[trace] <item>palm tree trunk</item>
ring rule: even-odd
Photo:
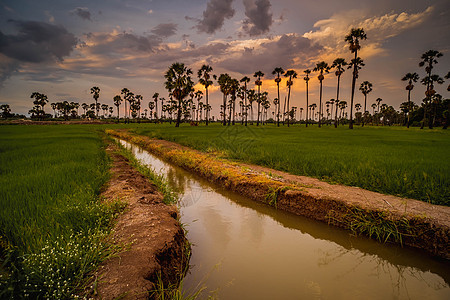
[[[209,117],[208,113],[208,109],[207,108],[205,112],[206,118],[206,126],[208,126]],[[206,86],[206,109],[208,106],[208,89]]]
[[[306,114],[307,116],[305,121],[306,125],[307,128],[308,126],[308,100],[309,98],[308,93],[309,95],[308,88],[308,81],[306,81]]]
[[[350,116],[349,129],[353,129],[353,116],[352,114],[353,112],[354,94],[356,82],[357,66],[356,62],[357,56],[357,51],[355,51],[355,62],[353,71],[352,86],[350,109]]]
[[[260,85],[258,85],[258,107],[257,111],[258,109],[257,114],[257,126],[259,126],[260,114],[260,99],[261,101],[260,96]],[[259,78],[258,79],[259,81]]]
[[[319,115],[318,126],[320,129],[321,125],[321,121],[322,107],[322,80],[320,80],[320,88],[319,105]]]
[[[290,85],[288,91],[287,106],[287,110],[288,114],[287,119],[287,125],[289,128],[290,124],[290,118],[289,114],[290,114],[289,108],[290,96],[291,87]]]
[[[408,109],[407,124],[407,128],[409,128],[410,124],[410,115],[411,111],[410,98],[410,94],[411,90],[409,88],[408,93]],[[411,79],[410,81],[410,86],[411,84]]]
[[[364,127],[365,120],[364,119],[365,112],[366,110],[367,94],[364,94],[365,101],[364,102],[364,111],[362,121],[362,127]]]
[[[277,120],[277,125],[279,128],[280,124],[280,117],[279,119],[280,115],[279,117],[280,109],[280,95],[279,86],[279,82],[277,82],[277,88],[278,102],[277,109],[278,107]]]

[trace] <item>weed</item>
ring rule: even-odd
[[[281,187],[269,187],[269,191],[266,195],[265,199],[269,204],[270,205],[276,208],[277,208],[277,203],[278,197],[280,193],[285,191],[289,189],[287,186],[283,186]]]

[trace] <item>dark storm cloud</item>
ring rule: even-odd
[[[231,7],[233,0],[211,0],[207,3],[207,7],[203,14],[203,18],[200,20],[196,20],[198,21],[197,28],[198,32],[202,32],[210,34],[214,34],[217,30],[221,29],[224,23],[225,19],[230,19],[235,15],[235,10]],[[192,19],[191,17],[186,19]]]
[[[271,4],[269,0],[244,0],[243,2],[245,9],[245,14],[248,18],[243,21],[243,31],[251,36],[255,36],[263,34],[268,32],[273,22],[272,14],[270,10]]]
[[[300,58],[301,60],[308,61],[312,57],[316,56],[322,47],[313,44],[309,39],[292,34],[288,35],[283,35],[279,40],[271,41],[261,44],[261,49],[245,48],[244,52],[239,57],[235,58],[226,59],[218,65],[228,70],[245,74],[253,70],[261,69],[262,71],[267,73],[272,71],[274,67],[280,66],[286,69],[290,68],[301,67],[303,66],[296,65],[295,58]]]
[[[154,27],[151,31],[154,34],[158,36],[165,37],[169,37],[176,34],[177,28],[178,25],[173,23],[163,23]]]
[[[64,27],[36,21],[20,21],[10,20],[9,22],[14,24],[18,29],[17,35],[5,35],[0,30],[0,53],[8,57],[16,60],[20,62],[29,62],[38,63],[58,60],[62,61],[65,56],[68,56],[77,44],[77,40],[75,36],[67,31]]]
[[[162,40],[159,36],[153,35],[138,35],[131,33],[123,32],[118,34],[106,33],[90,33],[86,35],[86,37],[92,45],[85,47],[87,52],[93,54],[105,56],[113,56],[119,54],[132,54],[146,52],[152,53],[162,44]]]
[[[92,21],[91,18],[91,14],[88,8],[86,7],[78,7],[70,11],[71,14],[79,16],[82,19]]]
[[[19,67],[19,63],[16,61],[8,58],[2,55],[0,55],[0,88],[3,84],[3,82],[7,80],[14,72],[18,71]]]

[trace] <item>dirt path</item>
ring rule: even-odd
[[[107,150],[113,161],[113,166],[111,170],[111,179],[102,195],[107,202],[118,198],[128,203],[125,212],[119,216],[113,234],[116,243],[130,245],[128,249],[117,256],[105,262],[99,269],[97,275],[98,283],[96,299],[149,299],[150,291],[154,290],[159,272],[164,284],[174,283],[178,280],[185,264],[185,253],[186,239],[178,221],[177,207],[162,203],[163,196],[149,180],[130,166],[125,158],[115,153],[110,146]]]
[[[137,136],[125,131],[108,131],[108,133],[136,144],[157,155],[182,167],[198,174],[209,180],[257,201],[267,203],[287,211],[332,224],[341,227],[351,229],[358,228],[359,232],[374,237],[379,233],[367,234],[374,228],[380,231],[382,238],[386,237],[390,241],[422,249],[433,255],[450,259],[450,207],[429,204],[421,201],[376,193],[359,188],[339,185],[334,185],[312,178],[294,175],[259,166],[233,162],[225,159],[218,158],[216,153],[205,153],[164,140],[153,140],[147,137]]]

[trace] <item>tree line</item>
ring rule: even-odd
[[[87,118],[91,119],[106,118],[120,119],[119,108],[123,103],[125,123],[131,120],[167,121],[174,122],[177,127],[183,122],[189,122],[195,126],[204,121],[207,126],[212,121],[219,121],[224,125],[233,125],[239,122],[246,126],[250,123],[257,126],[272,122],[289,126],[294,123],[302,123],[306,126],[316,124],[320,127],[324,125],[348,125],[351,130],[355,123],[363,126],[367,124],[386,125],[400,124],[408,127],[411,125],[432,128],[437,125],[447,129],[450,118],[450,100],[435,92],[435,85],[444,83],[444,79],[437,74],[433,74],[433,70],[442,54],[435,50],[429,50],[422,55],[418,67],[424,67],[426,75],[420,81],[425,87],[425,96],[420,105],[411,102],[411,94],[415,84],[420,80],[418,73],[407,73],[401,80],[406,81],[407,101],[401,103],[399,112],[378,98],[368,108],[367,103],[369,94],[373,91],[373,84],[364,80],[359,86],[359,91],[364,95],[364,104],[354,103],[356,84],[360,71],[365,65],[363,59],[357,55],[361,48],[361,42],[367,39],[367,35],[362,28],[353,28],[345,38],[352,56],[349,62],[344,58],[338,57],[330,64],[324,61],[318,62],[314,68],[302,71],[306,87],[306,106],[299,108],[290,104],[291,88],[299,75],[294,69],[285,70],[281,67],[277,67],[272,71],[277,88],[277,96],[270,102],[267,91],[262,90],[262,80],[265,75],[261,70],[254,72],[255,89],[249,89],[248,85],[251,79],[245,76],[238,80],[226,73],[218,75],[212,74],[213,68],[209,65],[203,65],[197,72],[198,82],[203,86],[204,91],[194,90],[193,71],[182,63],[177,62],[172,64],[164,75],[168,98],[160,97],[159,93],[154,93],[147,107],[142,107],[143,96],[132,92],[127,88],[123,88],[119,94],[114,96],[112,106],[99,103],[100,88],[95,86],[90,89],[94,102],[90,104],[64,101],[51,103],[54,118]],[[45,113],[44,107],[48,102],[47,95],[35,92],[31,96],[34,106],[29,112],[32,118],[40,120],[53,116]],[[209,89],[213,84],[216,81],[222,94],[222,101],[218,118],[211,117],[211,106],[209,102]],[[332,69],[336,77],[336,97],[326,101],[322,99],[323,80]],[[347,70],[351,70],[352,74],[350,103],[340,98],[341,75]],[[319,88],[319,103],[309,103],[309,84],[312,72],[318,72]],[[286,78],[287,93],[283,102],[280,93],[280,85],[282,77]],[[2,105],[3,117],[8,116],[9,105]],[[80,106],[83,110],[83,114],[79,115]],[[444,78],[449,79],[450,71]]]

